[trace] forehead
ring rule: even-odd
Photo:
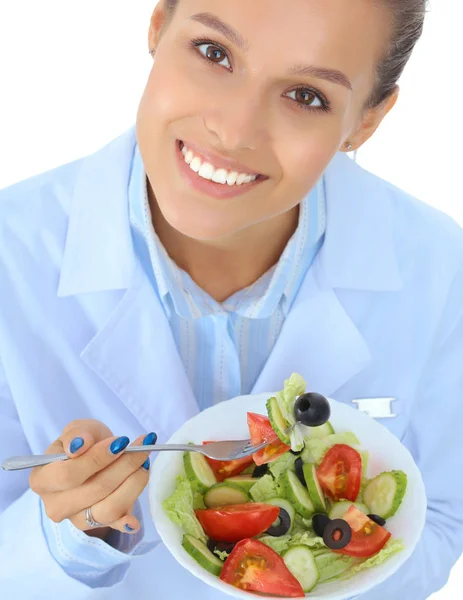
[[[303,62],[345,71],[353,81],[364,76],[365,72],[371,73],[385,46],[389,33],[389,16],[379,3],[368,0],[232,0],[180,0],[174,20],[177,26],[195,23],[190,19],[194,14],[205,13],[212,14],[239,32],[246,44],[250,60],[257,59],[262,66],[267,62],[276,68],[280,65],[292,66]]]

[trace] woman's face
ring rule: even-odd
[[[374,81],[374,68],[389,35],[387,15],[370,0],[338,0],[331,2],[316,0],[181,0],[172,19],[159,37],[163,16],[162,7],[158,6],[153,16],[150,34],[151,49],[156,48],[155,61],[140,105],[137,123],[137,137],[148,177],[162,215],[174,230],[197,240],[217,241],[231,237],[254,225],[268,221],[293,209],[316,183],[335,154],[353,137],[367,137],[363,107],[371,92]]]

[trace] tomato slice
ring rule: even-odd
[[[287,597],[304,597],[303,589],[298,581],[287,568],[282,558],[268,546],[256,540],[244,539],[238,543],[225,561],[220,577],[224,581],[240,589],[270,595],[277,595]]]
[[[195,512],[206,534],[211,538],[217,541],[226,542],[237,542],[246,538],[253,537],[267,530],[278,517],[280,511],[279,507],[262,503],[248,503],[232,505],[210,509],[197,509]]]
[[[251,456],[240,459],[237,459],[229,461],[224,461],[216,460],[205,457],[214,472],[217,480],[221,482],[225,479],[240,474],[245,469],[253,463],[253,458]],[[208,444],[213,443],[210,441],[204,441],[203,444]]]
[[[260,465],[271,462],[289,450],[290,446],[286,445],[279,439],[274,431],[268,418],[262,415],[247,412],[247,420],[252,442],[255,446],[269,439],[275,438],[277,439],[266,447],[252,455],[256,465]]]
[[[346,513],[343,518],[350,526],[352,530],[352,538],[348,545],[341,549],[333,551],[353,557],[369,557],[378,553],[385,545],[391,536],[390,532],[370,519],[362,512],[352,505]]]
[[[317,477],[321,486],[326,493],[332,500],[337,501],[343,499],[349,500],[355,502],[358,496],[360,490],[362,474],[362,462],[361,455],[353,448],[344,444],[338,444],[330,448],[326,454],[317,470]]]

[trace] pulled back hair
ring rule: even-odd
[[[416,44],[422,35],[427,7],[427,0],[375,0],[388,9],[392,17],[392,33],[388,44],[376,67],[376,82],[367,103],[366,108],[374,108],[388,98],[395,89],[397,83],[400,78]],[[179,0],[164,0],[168,16],[172,16]]]

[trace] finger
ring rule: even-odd
[[[91,418],[86,420],[81,420],[73,421],[66,426],[60,437],[56,440],[46,449],[45,454],[60,454],[66,452],[70,458],[75,458],[81,455],[91,448],[95,443],[104,439],[112,436],[111,430],[102,423]],[[33,491],[40,493],[45,489],[42,485],[46,485],[46,479],[43,480],[44,469],[48,469],[45,473],[52,471],[50,464],[42,467],[37,467],[31,471],[29,479],[29,485]]]
[[[129,443],[129,438],[124,437],[112,437],[95,444],[82,454],[70,460],[55,462],[40,468],[41,470],[36,477],[34,491],[41,495],[46,492],[59,492],[74,489],[79,487],[91,477],[116,461],[121,455]]]
[[[137,471],[130,476],[111,494],[101,501],[91,506],[91,510],[94,520],[104,526],[108,526],[126,533],[130,532],[125,528],[126,523],[136,531],[139,527],[139,523],[135,516],[130,513],[137,499],[143,491],[147,484],[149,479],[149,470],[141,466]],[[85,520],[86,516],[85,509],[70,519],[76,527],[84,531],[88,530],[89,528]]]
[[[97,443],[105,440],[114,437],[112,432],[106,425],[99,421],[90,420],[74,421],[67,425],[58,439],[62,444],[66,452],[71,459],[81,455],[91,447]]]
[[[138,452],[124,454],[118,460],[90,478],[78,488],[77,493],[75,489],[55,492],[51,494],[43,494],[42,497],[48,514],[52,516],[52,520],[60,521],[85,509],[103,500],[119,488],[124,481],[145,464],[145,467],[149,465],[149,453]],[[136,439],[133,445],[150,445],[155,443],[157,438],[154,432]]]

